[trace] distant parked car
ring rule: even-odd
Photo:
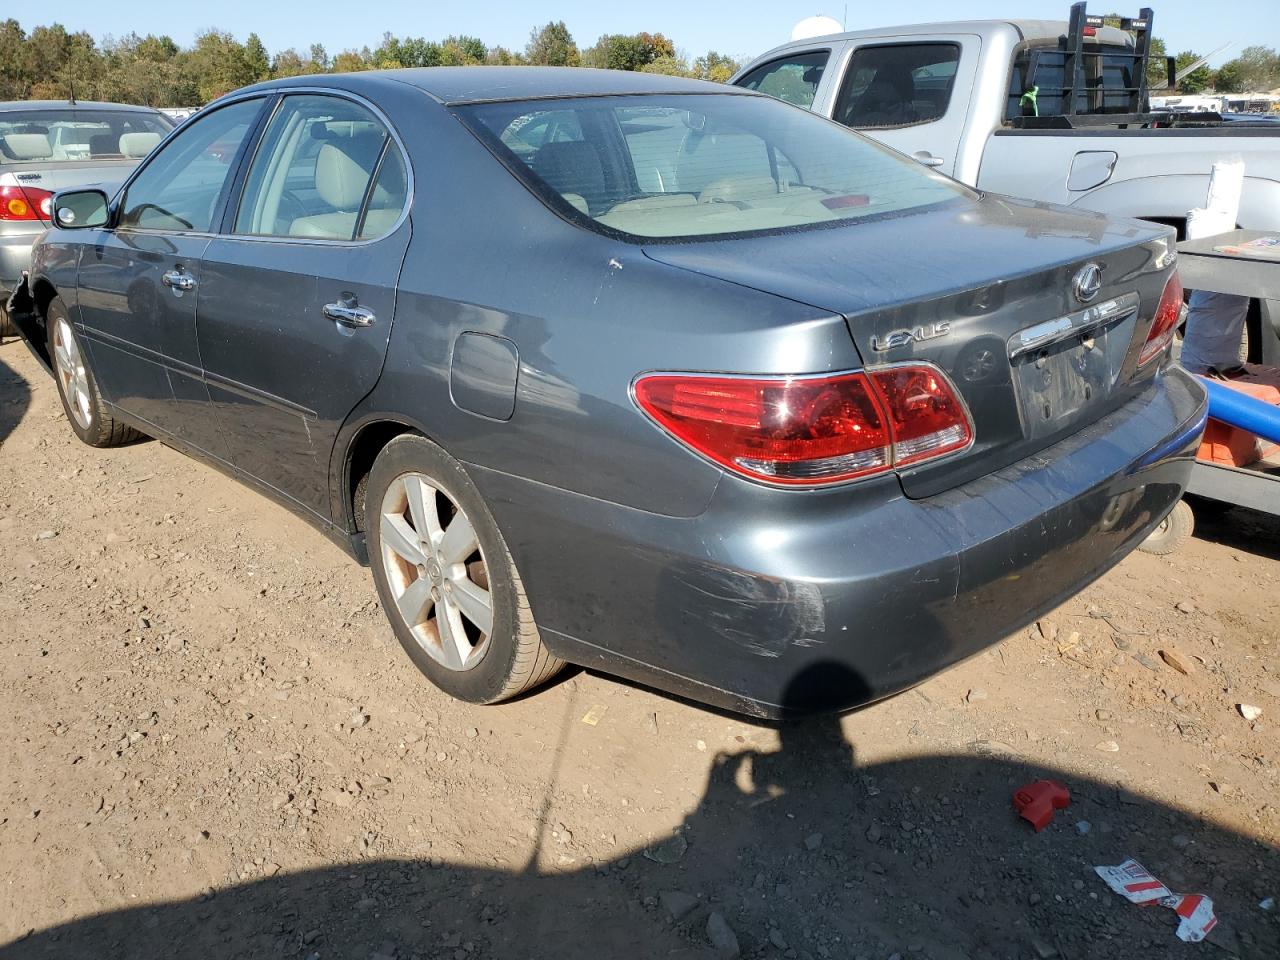
[[[12,334],[3,306],[29,263],[31,243],[49,224],[50,204],[54,193],[60,189],[91,184],[117,187],[143,156],[169,132],[174,122],[154,109],[117,104],[58,101],[0,102],[0,335]]]
[[[405,652],[436,685],[465,701],[496,702],[538,685],[568,660],[753,714],[849,706],[892,694],[993,643],[1082,588],[1144,540],[1182,496],[1205,419],[1205,393],[1168,355],[1182,302],[1171,229],[974,192],[836,124],[762,94],[698,81],[610,70],[478,67],[312,76],[254,86],[203,109],[146,160],[113,201],[95,189],[61,193],[13,318],[55,376],[71,429],[87,444],[107,447],[146,433],[212,463],[290,507],[371,567],[384,610]]]

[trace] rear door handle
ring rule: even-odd
[[[195,289],[196,281],[193,276],[180,269],[174,269],[163,274],[161,278],[163,284],[176,291],[189,291]]]
[[[348,327],[357,328],[369,327],[376,321],[376,315],[372,310],[359,306],[356,297],[350,294],[345,294],[337,301],[323,305],[322,311],[325,317],[335,322]]]
[[[932,167],[938,167],[944,164],[944,158],[935,156],[926,150],[921,150],[912,154],[913,159],[925,166]]]

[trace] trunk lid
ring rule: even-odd
[[[75,187],[100,187],[111,197],[140,161],[136,159],[113,160],[55,161],[48,162],[40,161],[5,165],[0,163],[0,184],[12,184],[54,192]]]
[[[646,245],[645,253],[654,260],[778,295],[843,315],[863,361],[868,367],[921,359],[944,369],[968,406],[974,425],[975,441],[967,451],[899,473],[908,496],[928,496],[1013,463],[1101,418],[1141,389],[1151,369],[1137,370],[1137,356],[1158,304],[1172,263],[1172,232],[1166,228],[1133,220],[1114,220],[1041,204],[985,195],[980,201],[833,228],[709,242]],[[1091,265],[1097,267],[1101,286],[1085,301],[1073,294],[1074,278]]]

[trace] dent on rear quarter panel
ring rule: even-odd
[[[472,135],[434,104],[401,129],[418,166],[424,157],[449,156],[450,162],[415,178],[414,234],[403,269],[386,369],[364,410],[398,411],[424,425],[431,438],[462,461],[576,493],[668,516],[695,516],[706,507],[722,471],[684,448],[651,423],[634,405],[629,389],[637,374],[658,370],[731,371],[745,373],[810,373],[861,366],[841,317],[802,304],[650,261],[639,248],[566,223],[528,192]],[[467,331],[510,339],[519,355],[515,411],[508,423],[486,419],[458,408],[448,394],[449,363],[458,336]],[[503,510],[519,508],[494,504],[501,525]]]

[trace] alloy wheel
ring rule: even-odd
[[[54,351],[57,370],[69,410],[81,428],[87,430],[92,421],[90,392],[84,361],[77,342],[66,319],[60,317],[56,322],[54,332]]]
[[[382,564],[400,616],[422,649],[435,661],[450,670],[465,671],[479,663],[487,648],[493,624],[493,606],[486,566],[474,526],[456,500],[423,474],[407,473],[395,479],[384,494],[379,517]]]

